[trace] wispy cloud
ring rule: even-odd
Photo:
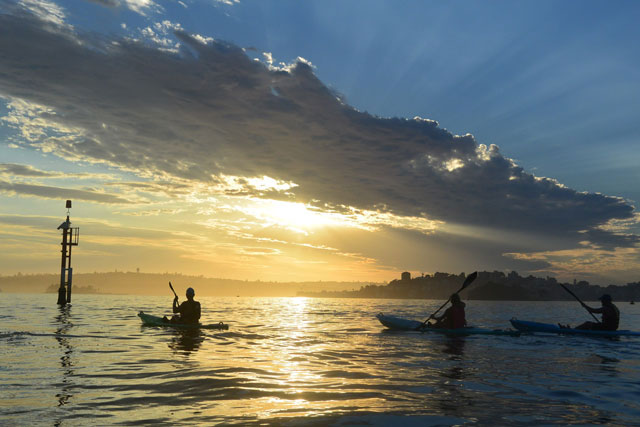
[[[114,175],[96,173],[92,172],[84,172],[80,173],[76,172],[49,171],[38,169],[30,165],[10,163],[0,163],[0,175],[14,177],[18,176],[28,178],[62,178],[66,179],[75,178],[79,178],[89,180],[100,180],[107,181],[120,179]]]
[[[161,6],[151,0],[86,0],[88,1],[105,7],[112,8],[125,7],[143,16],[147,16],[151,12],[161,10]]]
[[[47,177],[58,176],[58,174],[50,172],[39,170],[29,165],[16,164],[4,163],[0,163],[0,174],[15,175],[19,176],[32,177]]]
[[[115,195],[91,191],[49,186],[20,183],[14,183],[0,180],[0,192],[7,193],[13,195],[32,196],[50,199],[72,199],[89,201],[101,203],[118,204],[128,204],[133,202]]]
[[[41,21],[51,23],[61,27],[66,27],[67,25],[65,21],[66,15],[61,7],[54,2],[43,0],[20,0],[16,2],[17,6],[31,13]]]
[[[599,283],[611,283],[611,277],[637,277],[640,273],[640,253],[637,248],[629,247],[618,247],[614,249],[603,249],[586,245],[587,247],[563,250],[525,253],[511,253],[506,255],[522,261],[541,263],[541,268],[531,270],[540,274],[553,274],[566,278],[584,277]]]

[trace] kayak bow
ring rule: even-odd
[[[431,332],[449,335],[502,335],[519,336],[521,332],[512,330],[490,329],[474,327],[467,327],[455,329],[433,328],[428,327],[422,328],[422,322],[402,318],[394,316],[386,315],[379,313],[376,317],[383,325],[392,330],[403,331],[412,331]]]
[[[141,311],[137,314],[141,319],[144,326],[159,326],[180,328],[189,329],[209,329],[228,330],[230,326],[221,322],[216,324],[212,324],[204,325],[199,323],[197,324],[187,324],[171,323],[164,320],[164,318],[147,314]]]

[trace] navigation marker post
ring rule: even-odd
[[[66,221],[61,224],[57,229],[62,231],[62,250],[60,286],[58,290],[58,299],[57,304],[64,306],[66,304],[71,302],[72,279],[71,256],[71,252],[72,246],[77,246],[79,237],[79,227],[72,228],[69,216],[69,211],[73,205],[70,199],[66,201],[67,214]]]

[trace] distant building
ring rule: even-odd
[[[409,272],[402,272],[401,275],[401,281],[411,281],[411,273]]]

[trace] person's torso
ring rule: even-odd
[[[450,329],[455,329],[462,328],[466,326],[466,322],[464,304],[454,305],[449,308],[447,318],[446,327]]]
[[[607,306],[603,306],[602,319],[602,325],[604,329],[609,330],[617,330],[619,325],[619,311],[617,307],[613,304]]]
[[[181,304],[178,310],[181,315],[181,320],[186,323],[198,323],[200,316],[200,302],[193,300],[195,301],[186,301]]]

